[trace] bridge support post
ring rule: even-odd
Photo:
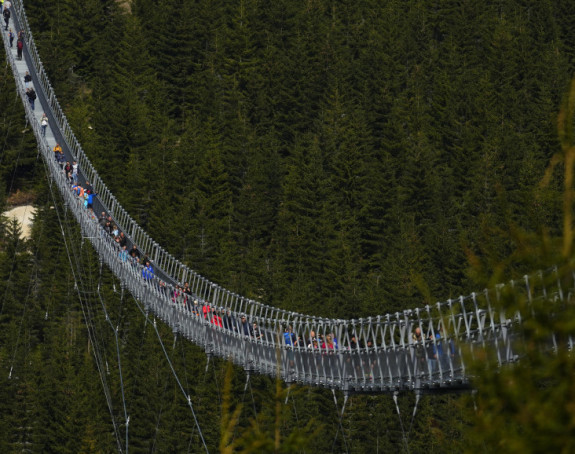
[[[409,438],[417,411],[418,405],[421,395],[421,391],[420,389],[416,389],[415,394],[415,401],[414,408],[410,425],[408,433],[408,440]]]
[[[248,371],[246,371],[246,380],[244,388],[244,393],[245,393],[248,387],[250,379],[250,372]]]
[[[212,354],[207,351],[206,350],[206,354],[207,360],[205,370],[205,374],[207,374],[209,367],[210,361]]]
[[[349,395],[350,394],[346,391],[342,394],[344,394],[344,400],[341,412],[339,410],[337,398],[336,394],[335,389],[332,388],[332,392],[337,412],[340,418],[340,420],[343,416],[348,399]]]
[[[402,420],[400,410],[398,403],[398,399],[399,393],[398,391],[394,391],[393,396],[393,398],[400,423],[400,425],[402,432],[403,436],[403,440],[405,445],[406,452],[409,452],[408,439],[407,439]]]

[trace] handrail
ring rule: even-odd
[[[123,260],[119,255],[113,240],[107,236],[71,192],[65,177],[53,158],[52,151],[44,138],[24,93],[24,86],[4,32],[3,39],[6,54],[15,75],[17,89],[46,164],[65,201],[101,258],[121,280],[123,285],[150,310],[171,326],[173,330],[205,348],[207,353],[231,359],[246,369],[274,376],[279,371],[284,380],[339,389],[376,392],[419,388],[433,384],[440,386],[464,386],[467,380],[466,369],[462,354],[462,344],[466,343],[471,349],[490,346],[495,349],[500,364],[515,361],[513,324],[520,320],[520,315],[493,311],[491,300],[500,301],[504,288],[515,288],[517,295],[530,301],[539,298],[564,300],[573,286],[573,273],[568,275],[565,283],[561,282],[557,268],[552,268],[489,290],[410,310],[371,317],[345,320],[324,318],[280,309],[243,297],[210,281],[174,258],[149,236],[123,208],[101,179],[76,138],[52,88],[35,45],[21,0],[14,0],[13,7],[17,12],[15,19],[24,31],[29,69],[33,71],[39,95],[50,111],[63,138],[66,146],[98,194],[98,200],[131,242],[142,246],[143,251],[148,252],[161,276],[148,281],[142,277],[142,266]],[[306,339],[312,332],[327,336],[333,334],[338,345],[332,348],[316,346]],[[453,352],[441,365],[426,362],[426,350],[439,348]],[[238,324],[239,314],[247,314],[249,321],[258,323],[261,336]],[[303,339],[294,345],[286,342],[283,334],[289,324]],[[177,292],[176,284],[189,281],[193,299]],[[415,331],[421,332],[422,339],[413,338]],[[571,336],[568,341],[571,347],[574,343]]]
[[[144,253],[154,252],[153,260],[157,263],[163,263],[163,270],[175,270],[175,274],[171,276],[174,282],[185,282],[190,276],[199,277],[194,280],[195,284],[194,293],[200,295],[202,289],[210,288],[215,285],[221,291],[225,290],[218,285],[201,276],[176,259],[169,253],[161,247],[156,247],[157,243],[143,230],[121,205],[103,182],[78,141],[58,101],[45,70],[38,52],[30,29],[25,11],[21,0],[14,0],[13,6],[17,11],[25,37],[26,47],[39,82],[55,118],[71,153],[82,169],[87,180],[91,182],[100,200],[114,219],[119,228],[132,238],[135,244],[140,245]],[[252,304],[262,304],[252,300],[248,300]]]

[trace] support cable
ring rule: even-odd
[[[182,361],[184,368],[184,379],[186,387],[186,391],[188,395],[190,394],[189,389],[190,389],[187,374],[187,369],[185,351],[185,345],[183,341],[179,344],[183,347],[181,349],[182,357]]]
[[[20,321],[16,342],[14,348],[11,365],[9,373],[8,378],[11,379],[12,374],[18,348],[24,319],[27,309],[29,296],[30,296],[32,285],[32,277],[29,281],[28,289],[26,296],[24,300],[24,304]]]
[[[294,413],[298,427],[300,423],[297,411],[295,398],[292,395],[292,406],[293,404]],[[303,454],[306,454],[306,450],[304,449],[302,449]]]
[[[347,453],[349,453],[349,449],[347,443],[342,422],[343,420],[343,416],[348,397],[347,394],[344,394],[344,403],[341,412],[339,410],[336,393],[335,394],[335,389],[332,388],[332,392],[337,412],[338,420],[338,428],[335,435],[334,440],[332,444],[332,453],[335,448],[335,444],[340,431],[341,431],[342,435],[342,439]]]
[[[96,323],[98,310],[90,304],[90,298],[86,298],[83,308],[88,315],[85,323],[90,323],[92,331],[92,336],[91,341],[94,347],[94,353],[96,360],[100,362],[102,370],[105,362],[107,375],[109,375],[108,360],[104,359],[106,352],[106,348],[99,343],[98,327]],[[95,282],[93,278],[93,274],[90,267],[83,266],[81,262],[82,252],[87,253],[87,261],[91,258],[87,250],[81,249],[73,252],[72,257],[75,261],[76,270],[75,283],[75,288],[77,292],[86,295],[91,295],[95,296],[98,293],[93,291],[89,292],[82,289],[78,283],[82,284],[84,280],[88,280],[90,288],[95,288]],[[65,238],[73,238],[74,234],[70,226],[70,222],[63,222],[68,234],[64,233]],[[106,383],[104,391],[108,393],[108,398],[112,403],[111,395],[104,377]],[[88,276],[82,276],[86,268],[89,269]],[[68,210],[64,210],[64,217],[67,221]],[[72,241],[70,246],[72,249],[77,245]],[[130,420],[128,416],[127,421]]]
[[[176,381],[179,387],[187,401],[193,416],[195,424],[198,430],[199,435],[206,452],[209,454],[209,451],[202,432],[195,412],[191,400],[190,395],[186,393],[179,379],[167,352],[164,345],[157,327],[157,323],[154,323],[153,326],[165,356]],[[137,299],[132,295],[133,300],[142,313],[145,314],[140,305]]]
[[[419,401],[421,396],[421,392],[418,390],[416,390],[415,395],[416,399],[415,401],[414,408],[412,416],[408,433],[407,438],[408,442],[409,441],[411,432],[416,414],[418,406]]]
[[[94,354],[99,372],[104,392],[112,420],[118,445],[119,452],[123,452],[121,445],[119,430],[118,424],[113,413],[113,406],[111,394],[103,371],[105,362],[107,374],[109,373],[107,360],[104,360],[101,350],[105,351],[100,344],[96,332],[97,328],[95,324],[95,310],[89,303],[89,298],[84,301],[80,297],[83,292],[80,288],[83,279],[82,274],[84,267],[81,266],[79,256],[81,257],[81,251],[70,254],[68,246],[67,238],[72,238],[73,236],[68,224],[64,223],[68,231],[68,235],[65,234],[63,224],[54,198],[53,198],[55,209],[57,214],[71,267],[73,277],[75,284],[75,288],[79,297],[82,310],[90,339],[94,349]],[[94,282],[90,271],[88,278],[93,289]],[[75,273],[72,258],[75,260],[76,271]],[[129,416],[126,421],[129,425]],[[73,242],[70,247],[74,246]]]
[[[403,442],[405,446],[406,452],[409,454],[409,446],[408,442],[404,428],[403,423],[401,416],[400,409],[398,403],[398,393],[396,390],[393,394],[393,399],[395,403],[396,408],[402,432],[402,436]]]
[[[258,414],[254,396],[253,391],[253,389],[250,381],[249,385],[252,402],[255,418],[257,421]]]
[[[250,374],[248,371],[246,374],[246,381],[245,383],[243,392],[242,397],[242,403],[243,403],[245,396],[250,380]]]
[[[216,367],[211,368],[213,369],[214,381],[217,394],[218,398],[218,402],[222,402],[222,398],[220,390],[221,389],[219,383],[217,374]]]
[[[164,403],[164,398],[168,385],[168,380],[170,373],[169,369],[166,374],[165,384],[162,393],[160,401],[162,403],[160,407],[158,415],[156,421],[156,425],[154,433],[154,437],[151,449],[151,453],[156,451],[155,447],[159,430],[159,427],[163,410]]]
[[[75,270],[74,263],[71,256],[70,249],[64,230],[63,224],[51,183],[49,178],[48,179],[48,185],[50,194],[52,199],[59,224],[67,255],[81,308],[84,318],[90,340],[94,348],[93,354],[96,360],[96,363],[110,415],[119,452],[123,453],[122,445],[120,440],[119,429],[114,415],[111,395],[104,376],[102,359],[98,351],[95,332],[90,328],[89,317],[86,313],[89,311],[87,302],[84,301],[82,294],[79,290],[78,279]],[[45,161],[43,159],[46,175],[49,177],[50,174]],[[81,279],[81,274],[79,271],[78,275]],[[73,258],[77,259],[76,254]]]
[[[98,284],[98,289],[97,293],[104,312],[105,318],[114,333],[118,365],[121,392],[124,414],[124,418],[126,422],[125,437],[125,446],[126,454],[128,454],[129,450],[129,417],[127,413],[125,394],[124,387],[124,383],[121,364],[121,359],[118,338],[119,323],[115,328],[112,323],[106,309],[104,302],[100,293],[100,287]],[[101,278],[101,271],[100,273],[100,280]]]

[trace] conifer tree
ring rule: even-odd
[[[290,164],[284,187],[283,202],[279,212],[278,232],[274,235],[277,268],[281,271],[276,282],[278,288],[274,291],[279,291],[294,310],[303,310],[310,302],[314,303],[320,296],[325,294],[320,284],[326,261],[327,253],[324,246],[333,233],[333,227],[328,224],[329,214],[325,203],[327,188],[325,169],[325,158],[316,137],[309,137],[299,145]],[[326,306],[320,309],[330,311]]]

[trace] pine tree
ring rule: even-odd
[[[274,249],[277,259],[274,265],[278,270],[277,287],[274,291],[281,295],[293,310],[303,310],[325,293],[320,284],[326,261],[327,253],[324,246],[333,233],[333,227],[329,225],[329,215],[325,201],[328,188],[325,170],[325,160],[316,137],[311,137],[302,143],[295,152],[286,177],[284,187],[283,202],[279,212],[278,230],[274,235]],[[324,307],[321,309],[329,312],[330,308]]]
[[[233,226],[234,242],[237,248],[234,269],[237,277],[230,280],[229,285],[242,293],[257,288],[259,295],[252,295],[270,302],[272,295],[271,288],[275,270],[271,267],[273,239],[273,235],[277,222],[278,210],[281,194],[281,159],[279,155],[279,145],[273,138],[274,134],[270,133],[271,138],[265,137],[252,147],[247,158],[247,171],[233,211]]]
[[[192,230],[189,234],[194,245],[195,255],[194,265],[202,272],[213,272],[213,279],[216,280],[225,272],[230,255],[230,246],[231,234],[230,230],[231,212],[231,196],[229,178],[222,161],[221,148],[221,143],[213,121],[210,121],[205,127],[213,132],[207,144],[194,181],[195,191],[195,217]]]

